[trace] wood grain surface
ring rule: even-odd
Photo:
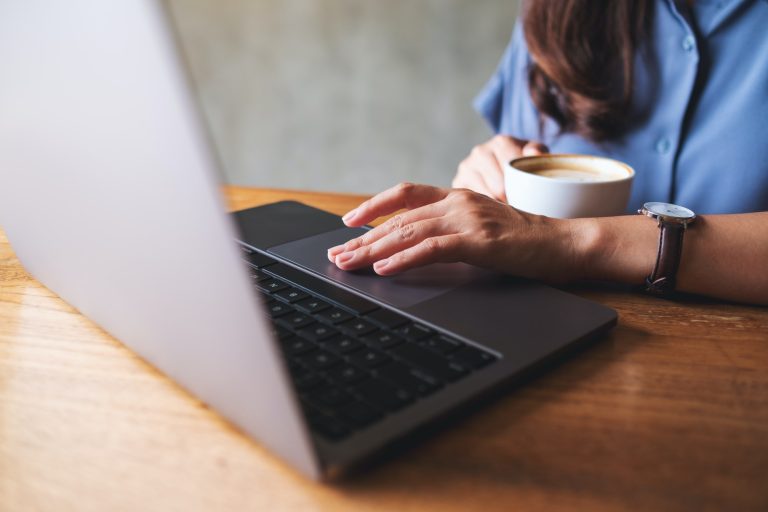
[[[532,381],[508,391],[475,412],[351,480],[330,486],[306,481],[24,273],[4,236],[0,233],[0,511],[338,511],[653,510],[768,510],[768,309],[694,299],[675,303],[608,287],[580,286],[568,290],[619,310],[619,326],[592,347]],[[340,214],[355,206],[363,197],[228,187],[229,206],[238,209],[289,197]]]

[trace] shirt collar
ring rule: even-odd
[[[718,11],[711,19],[707,27],[698,27],[701,36],[706,37],[713,32],[726,21],[745,4],[756,0],[718,0]],[[693,32],[690,22],[689,17],[681,7],[686,3],[685,0],[664,0],[671,12],[673,16],[691,32]],[[707,1],[714,3],[714,0]],[[761,1],[768,3],[768,0]],[[704,1],[702,0],[693,0],[696,1]]]

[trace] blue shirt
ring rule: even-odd
[[[670,0],[657,0],[651,34],[643,49],[649,58],[637,57],[633,106],[636,122],[620,139],[597,144],[572,133],[559,133],[559,127],[549,118],[545,123],[543,137],[539,130],[538,114],[528,92],[527,73],[531,57],[527,50],[520,24],[516,26],[510,43],[495,74],[475,100],[475,108],[488,120],[495,132],[524,139],[541,140],[554,152],[603,155],[626,162],[637,171],[627,212],[634,212],[646,201],[672,202],[692,209],[698,213],[730,213],[768,210],[768,0],[696,0],[691,12]]]

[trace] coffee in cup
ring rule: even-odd
[[[530,213],[559,218],[594,217],[620,215],[624,214],[628,203],[634,171],[630,166],[616,160],[588,155],[547,154],[520,158],[510,161],[504,171],[507,200],[511,206]]]

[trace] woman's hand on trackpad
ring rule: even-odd
[[[450,189],[407,183],[403,183],[373,197],[342,217],[348,227],[362,226],[378,218],[405,209],[379,226],[348,242],[328,250],[329,260],[345,271],[371,266],[378,275],[389,275],[432,263],[461,261],[483,267],[527,277],[546,277],[552,280],[564,279],[557,274],[573,266],[570,242],[573,238],[566,221],[526,214],[482,194],[464,189]]]

